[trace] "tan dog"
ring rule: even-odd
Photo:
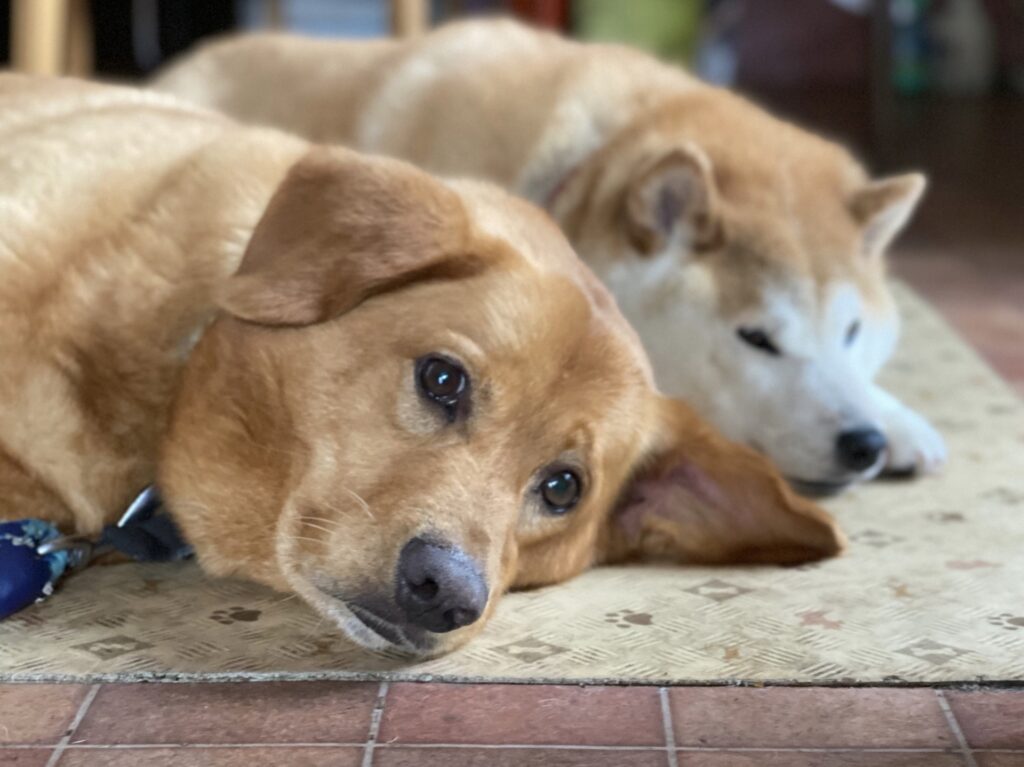
[[[885,279],[884,251],[911,214],[925,184],[917,174],[873,182],[843,149],[769,116],[744,100],[626,47],[575,43],[507,21],[475,21],[448,26],[419,40],[400,42],[313,41],[284,35],[241,38],[208,46],[169,70],[156,85],[247,121],[280,126],[314,139],[345,142],[362,149],[399,156],[438,173],[483,176],[549,208],[577,250],[609,287],[648,348],[659,384],[670,394],[685,397],[725,433],[768,454],[797,485],[810,491],[834,491],[886,468],[897,471],[933,470],[946,458],[942,439],[926,421],[872,382],[895,345],[899,322]]]
[[[842,537],[826,513],[790,492],[764,459],[711,433],[689,410],[656,394],[642,347],[610,299],[544,214],[480,182],[441,182],[403,164],[310,145],[274,131],[247,128],[157,94],[77,83],[1,76],[0,98],[0,519],[39,516],[86,534],[113,520],[140,488],[155,480],[207,572],[247,577],[300,595],[366,647],[397,646],[421,655],[446,651],[476,631],[506,588],[559,582],[596,563],[655,557],[683,562],[794,561],[836,554]]]

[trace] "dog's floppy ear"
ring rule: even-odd
[[[361,157],[343,150],[314,147],[291,168],[270,201],[253,234],[238,272],[225,285],[218,299],[222,309],[243,320],[267,325],[305,325],[323,321],[352,309],[366,298],[423,279],[455,278],[482,270],[482,260],[467,251],[468,217],[456,194],[421,172],[393,161]]]
[[[693,563],[794,563],[838,555],[846,541],[834,520],[816,504],[795,494],[766,458],[752,450],[724,439],[681,402],[664,399],[659,404],[662,430],[608,521],[603,557],[606,562],[643,559]]]
[[[896,236],[909,220],[922,196],[927,184],[925,175],[918,173],[909,173],[870,182],[853,193],[850,199],[850,208],[854,217],[863,226],[863,240],[865,252],[872,256],[883,253]]]
[[[661,252],[667,245],[675,232],[679,230],[692,249],[697,252],[714,247],[721,239],[720,222],[717,213],[717,195],[710,162],[705,153],[693,144],[679,144],[661,153],[639,171],[629,184],[624,202],[625,223],[628,235],[639,252],[649,255]]]

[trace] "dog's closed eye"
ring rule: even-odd
[[[468,374],[460,363],[439,354],[432,354],[420,358],[415,365],[417,388],[429,403],[441,409],[447,421],[452,423],[465,417],[469,412],[471,382]]]
[[[845,335],[845,346],[851,346],[859,335],[861,324],[859,320],[854,320],[849,326]]]
[[[739,338],[749,345],[763,352],[773,356],[781,356],[781,351],[767,332],[759,328],[741,327],[737,329],[737,334]]]

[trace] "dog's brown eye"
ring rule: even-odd
[[[778,356],[782,353],[767,333],[761,329],[740,327],[737,331],[739,338],[749,345],[761,351],[774,356]]]
[[[580,480],[574,472],[567,470],[558,470],[548,476],[543,482],[540,489],[541,495],[551,513],[560,514],[566,513],[576,505],[580,497]]]
[[[469,378],[464,369],[455,362],[441,357],[432,356],[421,359],[417,364],[418,374],[418,385],[422,393],[431,400],[444,408],[449,420],[454,420],[458,415],[469,386]]]

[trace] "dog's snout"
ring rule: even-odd
[[[485,578],[472,558],[461,549],[436,543],[417,537],[409,541],[403,548],[399,558],[397,570],[396,601],[410,623],[436,633],[444,633],[473,623],[481,617],[488,601],[488,589]]]
[[[837,459],[841,466],[852,471],[864,471],[875,465],[888,445],[885,435],[876,428],[868,427],[845,431],[838,436],[836,447]]]

